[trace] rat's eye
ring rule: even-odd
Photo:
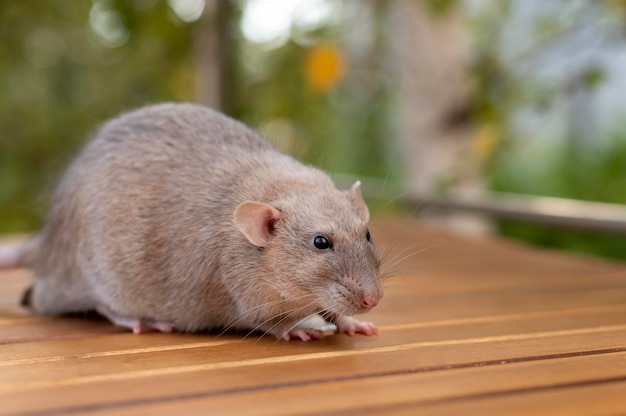
[[[317,249],[322,250],[332,249],[332,245],[330,241],[326,238],[322,236],[316,236],[313,241],[314,245]]]
[[[368,231],[367,229],[366,236],[367,241],[371,241],[371,237],[369,229]]]

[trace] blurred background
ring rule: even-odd
[[[329,172],[342,187],[360,177],[374,213],[413,212],[433,223],[473,234],[496,233],[543,245],[614,258],[626,258],[624,231],[626,192],[626,0],[422,0],[230,0],[95,0],[91,1],[31,0],[24,2],[2,2],[0,16],[0,233],[32,232],[42,224],[52,191],[66,165],[102,121],[135,107],[163,101],[195,101],[217,108],[261,132],[280,149]]]

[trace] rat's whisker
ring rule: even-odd
[[[398,259],[392,264],[389,267],[393,268],[404,261],[408,259],[424,252],[433,248],[434,247],[426,247],[426,248],[419,250],[413,252],[406,255],[401,258]]]
[[[387,202],[377,209],[377,212],[380,212],[387,207],[398,200],[408,195],[408,192],[402,192],[395,197],[387,201]]]
[[[262,335],[267,335],[270,331],[278,326],[288,319],[292,318],[294,315],[303,310],[310,307],[317,302],[314,300],[302,306],[293,308],[289,311],[286,311],[278,315],[275,315],[267,319],[260,323],[251,330],[244,338],[248,337],[251,334],[256,331],[269,322],[280,317],[281,315],[285,315],[274,324],[265,330]]]
[[[383,261],[386,265],[390,262],[394,262],[397,258],[409,251],[414,249],[419,246],[424,244],[424,242],[416,242],[407,247],[404,248],[400,251],[394,254],[393,257],[385,257]],[[426,247],[422,250],[427,249],[431,249],[437,247],[436,245],[432,245],[427,247]],[[389,253],[389,256],[391,256],[391,253]]]
[[[307,297],[310,295],[306,294],[300,296],[289,299],[281,299],[262,303],[253,307],[249,308],[244,312],[239,314],[232,320],[228,322],[222,330],[218,333],[217,337],[221,336],[231,329],[236,325],[246,319],[251,317],[255,313],[272,306],[275,306],[286,303],[290,303]]]
[[[298,326],[298,325],[301,321],[315,314],[312,314],[312,315],[308,315],[305,317],[296,321],[290,326],[283,331],[283,334],[287,333],[291,331]],[[282,323],[287,319],[293,316],[293,313],[288,316],[282,319],[262,334],[265,335],[272,329],[278,325]],[[275,341],[273,342],[279,342],[282,338],[282,336],[277,336]]]
[[[298,326],[299,323],[305,320],[313,317],[317,315],[320,315],[321,317],[321,313],[319,312],[316,312],[312,313],[299,320],[292,325],[283,332],[289,332]],[[276,342],[280,341],[280,338],[278,338],[274,341]],[[310,329],[315,329],[313,328],[312,328]],[[322,317],[324,320],[323,316]]]
[[[380,278],[383,282],[384,281],[399,274],[397,270],[392,271],[386,272],[381,274]]]
[[[402,240],[407,235],[417,227],[419,223],[416,221],[411,221],[408,219],[405,221],[410,223],[410,226],[406,227],[403,227],[403,232],[396,237],[390,244],[386,245],[383,249],[383,258],[386,258],[395,248]],[[412,218],[416,212],[420,209],[424,202],[425,201],[420,201],[420,203],[416,205],[406,218]],[[402,193],[397,198],[405,195],[408,193]]]

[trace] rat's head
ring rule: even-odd
[[[250,201],[242,203],[235,212],[235,223],[250,243],[258,247],[262,253],[261,265],[266,283],[272,286],[282,298],[300,299],[299,304],[337,315],[350,315],[364,313],[376,306],[382,297],[380,272],[381,255],[373,240],[368,227],[369,213],[360,191],[360,183],[356,182],[349,191],[339,191],[334,188],[325,188],[322,193],[310,189],[287,197],[271,204]]]

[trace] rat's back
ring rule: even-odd
[[[263,163],[267,154],[277,154],[269,143],[242,124],[210,109],[192,104],[159,104],[125,114],[104,124],[66,172],[57,190],[46,225],[38,237],[38,252],[33,265],[36,281],[30,300],[31,306],[36,312],[51,314],[96,309],[105,297],[109,307],[124,309],[124,313],[140,313],[148,306],[161,309],[170,317],[177,313],[166,308],[189,307],[171,304],[172,293],[189,297],[205,289],[207,276],[214,273],[218,256],[207,257],[206,238],[220,239],[241,196],[233,189],[243,172]],[[187,281],[183,284],[171,276],[183,276]]]

